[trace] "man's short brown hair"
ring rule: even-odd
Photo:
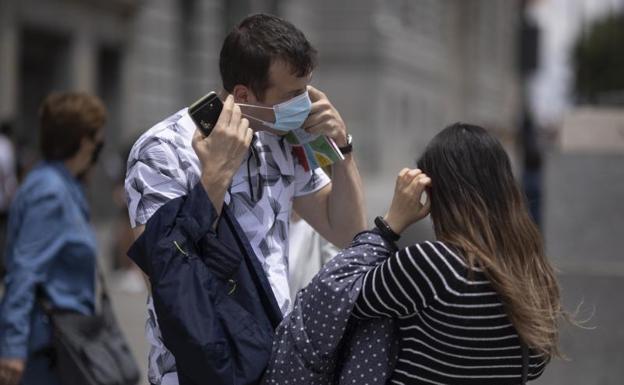
[[[62,92],[50,94],[42,103],[39,114],[40,120],[40,147],[44,160],[67,160],[77,153],[82,139],[86,137],[94,138],[97,133],[105,124],[107,117],[106,109],[102,101],[96,96],[82,92]]]
[[[271,64],[277,60],[283,60],[288,64],[293,75],[297,77],[302,77],[310,74],[316,66],[317,52],[307,39],[304,34],[291,23],[274,15],[264,14],[255,14],[249,16],[240,22],[228,35],[225,39],[220,53],[219,66],[224,89],[231,93],[237,84],[245,85],[250,88],[259,100],[263,100],[265,93],[270,86],[269,71]]]

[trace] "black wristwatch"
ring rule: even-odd
[[[345,146],[341,147],[339,147],[339,149],[343,155],[346,155],[352,152],[353,150],[353,143],[352,145],[353,138],[351,134],[347,134],[346,141],[347,139],[347,143]]]
[[[385,221],[383,217],[377,216],[374,221],[377,228],[380,232],[383,238],[392,242],[396,242],[400,239],[400,235],[393,231],[389,224]]]

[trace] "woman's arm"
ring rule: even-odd
[[[23,205],[24,211],[14,239],[10,240],[11,248],[7,254],[7,274],[5,279],[6,289],[0,311],[0,356],[4,361],[11,360],[25,360],[28,354],[28,344],[30,333],[30,324],[31,314],[36,303],[36,286],[43,283],[51,262],[62,246],[64,241],[62,232],[65,227],[62,222],[65,218],[62,199],[56,192],[42,194]]]
[[[422,249],[417,245],[401,250],[366,274],[359,297],[355,305],[353,315],[359,318],[395,317],[412,314],[425,308],[430,300],[436,296],[434,287],[429,280],[426,273],[428,267],[422,264]],[[431,184],[431,180],[418,169],[412,170],[404,168],[398,175],[391,205],[385,220],[392,231],[397,234],[401,233],[411,224],[425,217],[429,212],[429,202],[422,204],[421,199],[426,187]]]

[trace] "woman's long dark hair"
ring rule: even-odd
[[[505,305],[507,314],[524,342],[532,348],[549,356],[558,355],[558,329],[561,312],[559,288],[553,269],[544,253],[542,236],[529,215],[523,195],[514,180],[509,159],[501,144],[483,128],[467,124],[457,123],[444,129],[431,141],[418,163],[418,167],[432,179],[429,197],[431,201],[431,214],[437,238],[462,250],[469,265],[482,267]]]

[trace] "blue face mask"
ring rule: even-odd
[[[275,122],[271,123],[255,117],[244,114],[245,117],[259,121],[265,126],[275,130],[281,131],[285,133],[297,129],[301,127],[307,118],[311,110],[312,103],[307,90],[305,92],[291,99],[271,107],[258,106],[254,105],[240,104],[242,106],[246,106],[256,108],[264,108],[273,109],[275,116]]]

